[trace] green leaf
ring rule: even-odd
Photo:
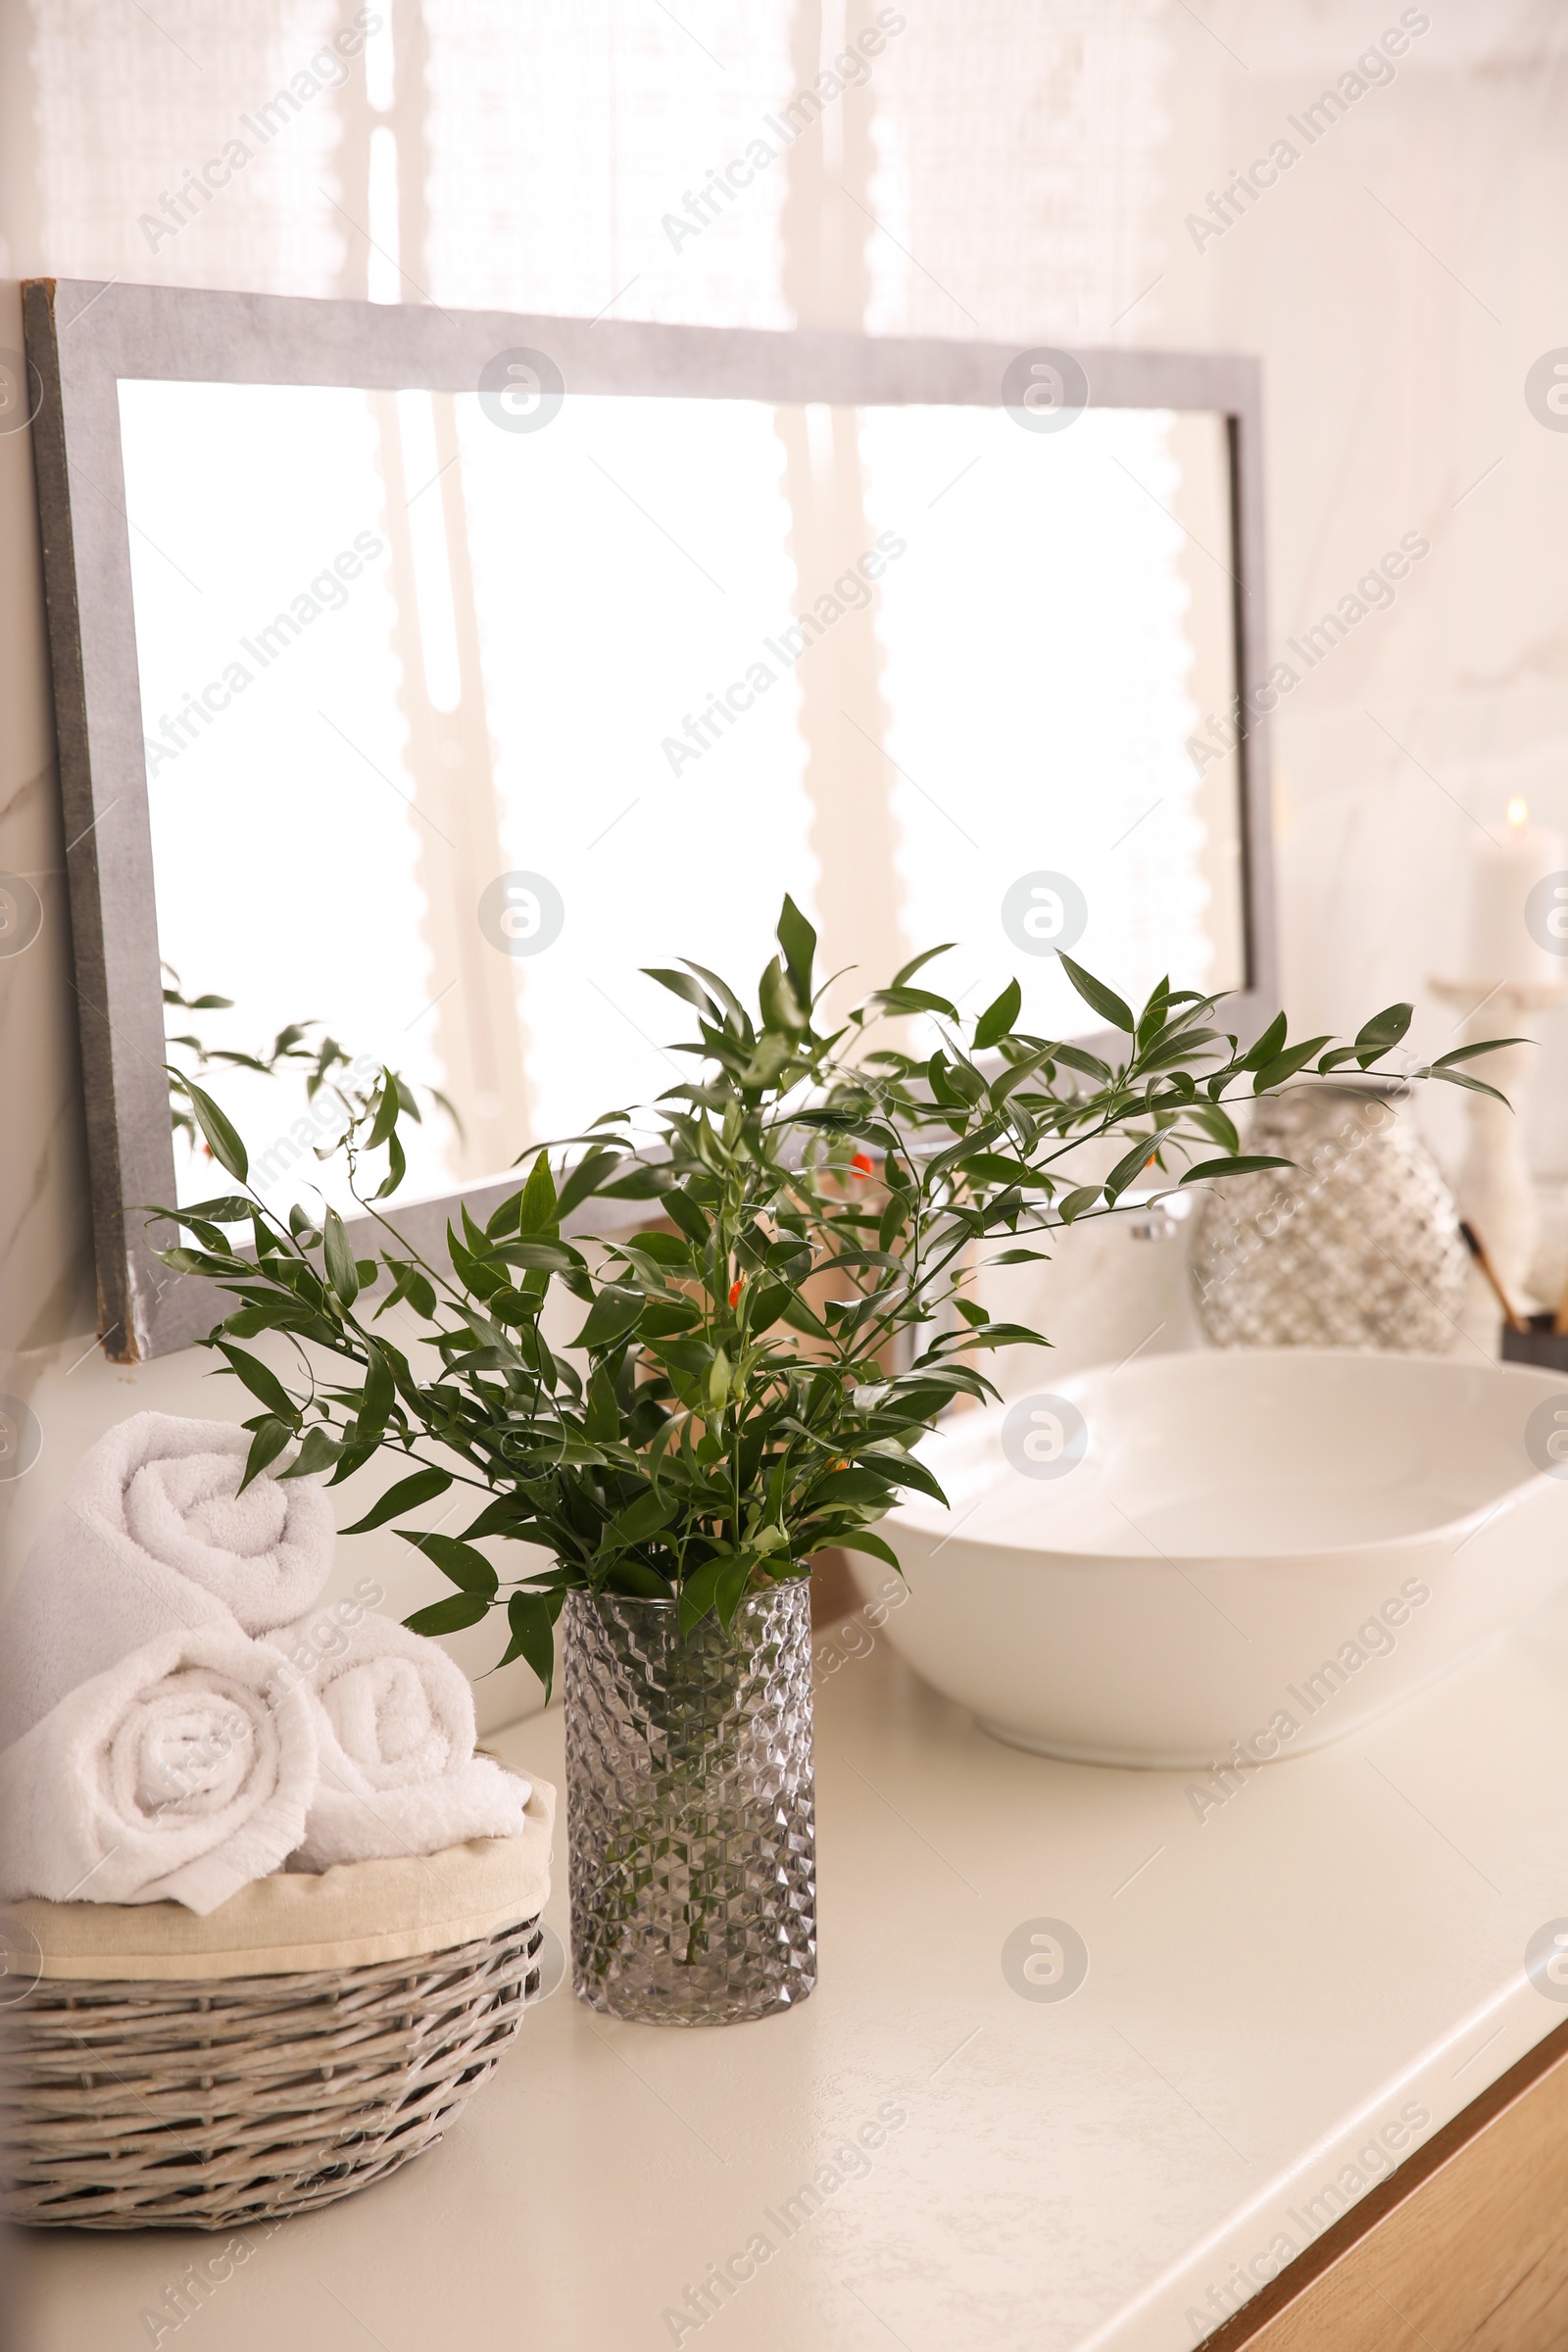
[[[1038,1074],[1051,1056],[1051,1048],[1038,1045],[1021,1059],[1008,1064],[990,1085],[989,1093],[993,1108],[1000,1108],[1013,1092]]]
[[[710,1000],[698,981],[682,972],[662,967],[643,967],[644,973],[706,1015],[715,1010]]]
[[[1191,1121],[1209,1141],[1219,1145],[1229,1153],[1240,1152],[1239,1131],[1230,1117],[1219,1104],[1210,1102],[1197,1102],[1186,1115]]]
[[[643,1166],[633,1168],[628,1174],[598,1184],[597,1189],[602,1198],[647,1200],[657,1200],[662,1198],[667,1182],[666,1172],[657,1167]]]
[[[1184,1185],[1198,1181],[1248,1173],[1278,1167],[1292,1167],[1295,1163],[1287,1159],[1271,1155],[1240,1154],[1203,1161],[1188,1169],[1179,1180]]]
[[[240,1308],[224,1319],[221,1328],[234,1337],[250,1338],[267,1329],[281,1329],[296,1332],[309,1331],[318,1319],[297,1300],[280,1298],[258,1301]]]
[[[597,1191],[602,1181],[621,1164],[624,1154],[603,1148],[588,1151],[568,1171],[557,1200],[557,1217],[563,1220],[584,1200]]]
[[[667,1526],[675,1514],[678,1505],[673,1497],[665,1497],[651,1489],[637,1497],[620,1512],[607,1531],[607,1542],[612,1544],[630,1546],[643,1544]]]
[[[498,1665],[503,1666],[521,1656],[543,1685],[546,1701],[551,1697],[554,1672],[554,1625],[564,1599],[564,1592],[514,1592],[507,1603],[511,1638]]]
[[[345,1536],[368,1532],[443,1494],[454,1484],[451,1474],[429,1466],[402,1479],[389,1488],[361,1519],[341,1531]]]
[[[769,1330],[780,1317],[793,1295],[787,1283],[768,1280],[759,1284],[746,1302],[750,1330],[754,1338]]]
[[[923,990],[896,986],[876,993],[868,1002],[880,1010],[896,1014],[929,1011],[939,1013],[956,1023],[959,1017],[956,1007],[948,999]]]
[[[407,1171],[407,1160],[399,1136],[394,1132],[387,1140],[388,1166],[386,1175],[370,1197],[373,1200],[387,1198],[397,1191]],[[320,1152],[317,1156],[326,1156]]]
[[[801,1006],[809,1009],[812,996],[812,973],[818,934],[786,893],[776,930],[776,937],[784,955],[785,963],[795,996]]]
[[[1106,1200],[1113,1202],[1149,1166],[1155,1156],[1162,1141],[1158,1135],[1141,1139],[1116,1164],[1104,1181],[1103,1189]]]
[[[607,1574],[606,1589],[634,1596],[668,1600],[673,1596],[670,1581],[631,1555],[623,1554],[613,1560]]]
[[[262,1421],[255,1433],[238,1492],[242,1493],[283,1450],[293,1441],[295,1430],[291,1424],[275,1418],[269,1418]]]
[[[586,1403],[585,1434],[594,1444],[612,1444],[620,1434],[620,1414],[613,1380],[607,1366],[601,1364],[594,1372],[588,1384]]]
[[[949,1499],[934,1474],[914,1456],[899,1452],[894,1452],[879,1457],[886,1463],[888,1475],[897,1485],[913,1487],[946,1507]],[[1036,1335],[1025,1333],[1024,1339],[1033,1339]]]
[[[1021,1345],[1047,1346],[1041,1335],[1024,1327],[1009,1323],[991,1323],[963,1340],[964,1348],[979,1348],[991,1349]]]
[[[1080,998],[1104,1020],[1129,1035],[1135,1034],[1136,1024],[1133,1013],[1121,998],[1078,964],[1064,953],[1058,952],[1057,959]]]
[[[1253,1082],[1254,1096],[1279,1087],[1304,1067],[1328,1041],[1326,1037],[1320,1036],[1305,1041],[1274,1056],[1256,1071]]]
[[[518,1227],[519,1235],[553,1239],[559,1233],[559,1207],[557,1192],[547,1153],[540,1150],[523,1190],[519,1208]]]
[[[710,1224],[703,1211],[684,1190],[676,1187],[663,1196],[662,1204],[672,1222],[692,1241],[705,1247],[710,1238]]]
[[[797,1295],[779,1309],[778,1319],[797,1332],[817,1339],[826,1340],[831,1337],[827,1327],[816,1315],[802,1298]]]
[[[839,1548],[863,1552],[879,1558],[903,1575],[902,1565],[892,1547],[884,1539],[865,1529],[858,1529],[840,1533],[833,1541]]]
[[[704,1562],[681,1581],[678,1604],[678,1628],[684,1638],[714,1605],[719,1578],[734,1555],[720,1552]]]
[[[345,1309],[351,1309],[360,1292],[358,1266],[348,1241],[342,1217],[329,1205],[325,1210],[323,1224],[323,1256],[328,1279],[333,1292]]]
[[[1020,984],[1014,977],[976,1021],[972,1041],[973,1052],[982,1052],[992,1048],[1011,1032],[1019,1014],[1022,999]]]
[[[502,1201],[487,1219],[485,1229],[486,1238],[491,1241],[501,1240],[517,1232],[522,1195],[520,1189]]]
[[[732,1634],[734,1617],[749,1583],[754,1563],[750,1553],[743,1553],[723,1564],[715,1584],[714,1595],[716,1612],[726,1634]]]
[[[570,1344],[575,1349],[606,1350],[619,1343],[633,1330],[642,1311],[643,1301],[640,1294],[608,1284],[600,1292],[581,1330]]]
[[[1102,1188],[1098,1186],[1085,1186],[1073,1190],[1064,1197],[1058,1205],[1058,1213],[1063,1224],[1070,1224],[1088,1209],[1094,1206],[1101,1198]]]
[[[209,1218],[223,1224],[244,1221],[255,1212],[255,1203],[245,1196],[222,1196],[191,1205],[177,1213],[182,1218]],[[1461,1054],[1488,1051],[1484,1046],[1461,1050]]]
[[[488,1613],[490,1603],[476,1594],[457,1592],[417,1610],[402,1620],[408,1629],[417,1634],[432,1638],[462,1630],[478,1622]]]
[[[1253,1071],[1260,1068],[1275,1057],[1284,1048],[1287,1032],[1287,1016],[1281,1011],[1265,1029],[1237,1065],[1241,1071]]]
[[[924,951],[913,957],[896,972],[890,985],[894,989],[901,989],[928,962],[952,951],[957,943],[945,943]]]
[[[648,1343],[648,1351],[652,1357],[667,1366],[673,1374],[681,1375],[693,1390],[706,1377],[710,1359],[706,1344],[697,1339],[673,1337]]]
[[[425,1275],[411,1262],[389,1258],[388,1263],[394,1272],[395,1279],[391,1290],[379,1312],[383,1313],[400,1299],[406,1298],[419,1315],[428,1320],[434,1319],[437,1301],[435,1290]]]
[[[389,1363],[380,1347],[367,1341],[365,1378],[353,1432],[357,1445],[377,1442],[384,1429],[395,1398],[395,1387]]]
[[[1027,1164],[982,1149],[952,1163],[955,1173],[960,1172],[972,1182],[995,1186],[1002,1185],[1050,1190],[1054,1180],[1044,1173],[1037,1173]]]
[[[1439,1055],[1430,1066],[1434,1072],[1446,1070],[1458,1063],[1483,1054],[1510,1047],[1538,1042],[1522,1038],[1499,1038],[1457,1048]],[[208,1213],[218,1213],[218,1203],[207,1204]]]
[[[1100,1057],[1068,1043],[1058,1043],[1052,1048],[1052,1057],[1065,1066],[1101,1084],[1108,1084],[1112,1075],[1109,1065]]]
[[[445,1575],[465,1592],[493,1598],[498,1587],[497,1573],[493,1565],[473,1546],[460,1539],[440,1534],[399,1529],[401,1539],[422,1553]]]
[[[238,1133],[217,1102],[192,1081],[184,1080],[184,1088],[194,1113],[213,1155],[229,1175],[244,1183],[248,1176],[248,1159],[245,1147]]]
[[[248,1352],[220,1340],[216,1344],[228,1362],[230,1369],[270,1413],[293,1429],[298,1427],[299,1408],[274,1374]]]
[[[700,1311],[695,1301],[683,1298],[669,1301],[655,1300],[645,1307],[639,1327],[640,1338],[646,1341],[667,1339],[689,1330],[701,1320]]]
[[[368,1139],[368,1148],[378,1149],[389,1141],[395,1129],[401,1105],[401,1099],[396,1075],[388,1068],[383,1067],[382,1080],[377,1107]]]
[[[1434,1068],[1432,1074],[1435,1081],[1447,1083],[1488,1096],[1510,1109],[1514,1107],[1507,1097],[1499,1090],[1460,1070],[1449,1068]]]
[[[530,1507],[525,1498],[507,1494],[494,1497],[464,1532],[464,1540],[473,1543],[484,1537],[497,1534],[513,1537],[522,1535],[529,1521]]]
[[[749,1017],[737,995],[720,976],[691,958],[682,958],[682,963],[712,991],[718,1003],[725,1007],[743,1035],[749,1026]]]
[[[868,1468],[856,1468],[829,1474],[814,1484],[812,1491],[813,1506],[819,1509],[844,1505],[879,1505],[885,1509],[892,1501],[893,1471],[873,1471]]]
[[[489,1255],[525,1270],[565,1273],[583,1264],[581,1253],[570,1245],[556,1239],[536,1237],[495,1243],[490,1247]]]
[[[1396,1004],[1386,1008],[1363,1025],[1354,1040],[1356,1056],[1364,1069],[1396,1045],[1406,1033],[1413,1017],[1413,1006],[1408,1004]]]
[[[283,1481],[315,1475],[334,1465],[345,1450],[344,1444],[331,1438],[323,1426],[317,1424],[307,1431],[299,1455],[279,1476]]]
[[[795,1037],[808,1028],[808,1015],[778,958],[774,957],[763,971],[759,986],[760,1008],[765,1025],[770,1031],[781,1031]]]
[[[693,1261],[691,1243],[686,1237],[650,1229],[637,1234],[628,1246],[641,1255],[660,1264],[689,1269]]]
[[[174,1272],[215,1277],[233,1271],[233,1261],[212,1254],[184,1248],[174,1248],[154,1253]]]

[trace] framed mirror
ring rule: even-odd
[[[1085,1027],[1059,950],[1136,998],[1156,980],[1238,993],[1242,1026],[1274,998],[1256,363],[1250,360],[717,330],[49,281],[26,288],[28,354],[42,380],[37,448],[105,1346],[125,1360],[190,1344],[215,1317],[206,1286],[170,1276],[148,1252],[141,1208],[215,1189],[199,1140],[172,1123],[167,1062],[199,1074],[248,1141],[255,1184],[278,1206],[316,1187],[346,1209],[340,1167],[314,1154],[336,1131],[332,1076],[397,1068],[422,1110],[396,1215],[416,1237],[438,1236],[460,1198],[483,1218],[523,1151],[674,1083],[668,1003],[641,967],[686,955],[750,985],[787,888],[819,928],[824,966],[863,990],[926,945],[954,941],[942,985],[982,1004],[1015,971],[1031,1028],[1070,1036]]]

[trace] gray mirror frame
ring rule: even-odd
[[[101,1338],[112,1361],[135,1362],[192,1345],[218,1320],[212,1291],[200,1280],[172,1276],[150,1252],[138,1204],[175,1200],[175,1166],[165,1069],[165,1028],[117,386],[120,377],[471,392],[494,355],[519,346],[549,352],[572,391],[750,398],[770,403],[1004,405],[1003,377],[1019,347],[816,331],[782,332],[576,319],[59,279],[26,281],[24,288],[26,356],[42,382],[33,428],[82,1062]],[[1276,1009],[1277,962],[1270,810],[1259,362],[1247,356],[1076,351],[1095,406],[1209,410],[1226,416],[1230,441],[1236,687],[1248,716],[1240,741],[1246,987],[1229,1001],[1239,1029],[1253,1033]],[[460,1199],[482,1221],[514,1185],[502,1180],[400,1210],[399,1223],[422,1247],[437,1244]],[[647,1218],[646,1208],[626,1203],[628,1224]],[[368,1219],[349,1228],[368,1245]]]

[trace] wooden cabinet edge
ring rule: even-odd
[[[1463,2161],[1488,2132],[1508,2118],[1527,2129],[1517,2112],[1559,2068],[1568,2067],[1568,2025],[1567,2021],[1550,2034],[1338,2221],[1239,2312],[1203,2340],[1203,2352],[1335,2352],[1335,2338],[1312,2333],[1313,2325],[1335,2326],[1329,2307],[1336,2272],[1372,2239],[1439,2175]],[[1389,2315],[1395,2335],[1419,2340],[1412,2327],[1401,2328],[1392,2310]]]

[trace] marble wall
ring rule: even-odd
[[[1568,439],[1526,406],[1526,371],[1568,335],[1568,40],[1550,0],[1500,10],[1484,0],[1421,9],[1286,0],[1263,11],[1229,0],[1120,0],[1092,13],[1053,0],[1004,10],[1009,53],[988,52],[988,16],[908,0],[909,26],[881,94],[883,143],[922,222],[958,218],[981,154],[942,137],[996,83],[997,172],[1054,154],[1057,128],[1095,161],[1097,219],[1109,219],[1128,303],[1120,318],[1092,315],[1096,279],[1077,265],[1083,172],[1055,195],[1042,178],[1014,301],[993,236],[955,234],[940,270],[958,298],[984,274],[987,332],[1260,353],[1265,372],[1271,638],[1282,649],[1409,531],[1431,543],[1390,609],[1371,612],[1287,695],[1274,734],[1285,994],[1296,1023],[1333,1029],[1401,995],[1417,1000],[1417,1043],[1433,1051],[1451,1041],[1454,1016],[1426,984],[1455,975],[1469,844],[1518,791],[1543,820],[1568,828]],[[43,1435],[37,1466],[0,1489],[13,1559],[83,1444],[115,1417],[142,1406],[241,1416],[242,1405],[196,1352],[133,1368],[108,1365],[97,1350],[74,1009],[27,436],[0,431],[0,870],[29,878],[45,907],[40,937],[0,966],[0,1390],[29,1402]],[[82,210],[60,231],[62,104],[45,41],[17,1],[0,15],[1,348],[21,345],[17,279],[46,269],[247,284],[244,260],[192,245],[139,264],[124,206]],[[1080,1237],[1043,1286],[1062,1368],[1189,1337],[1177,1246],[1116,1234]],[[1541,1174],[1568,1175],[1568,1025],[1546,1016],[1529,1140]],[[422,1575],[386,1535],[361,1540],[344,1575],[379,1574],[397,1609],[415,1605]],[[81,138],[139,140],[137,170],[150,186],[190,159],[149,148],[145,119],[82,116]],[[1258,158],[1275,158],[1274,183],[1224,213],[1214,199]],[[482,1692],[491,1722],[529,1702],[527,1679],[516,1668]],[[1430,1133],[1450,1157],[1460,1137],[1456,1105],[1436,1105]],[[711,144],[699,105],[681,131],[697,169]],[[878,323],[895,324],[901,297],[890,278],[875,297]],[[1357,66],[1389,31],[1396,66]],[[211,0],[191,0],[167,23],[189,30]],[[486,1663],[491,1636],[466,1637],[467,1662]],[[87,42],[93,11],[80,0],[69,17]],[[1094,45],[1113,19],[1122,49]]]

